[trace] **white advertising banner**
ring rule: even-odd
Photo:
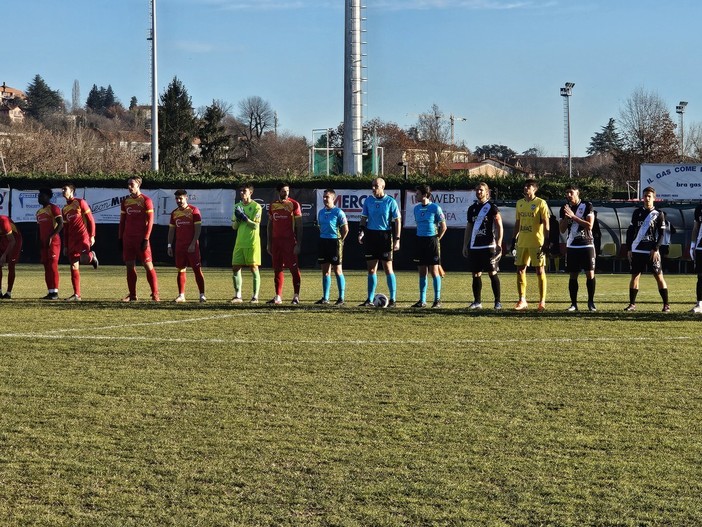
[[[129,192],[125,189],[95,188],[88,188],[84,189],[76,189],[76,196],[86,200],[91,209],[95,222],[99,224],[118,224],[120,220],[121,203],[127,196]],[[153,199],[155,199],[151,192],[144,193]]]
[[[8,216],[11,196],[9,188],[0,188],[0,215]]]
[[[649,186],[656,190],[656,198],[666,200],[702,200],[702,164],[642,164],[640,168],[640,191]]]
[[[344,211],[349,222],[356,222],[360,221],[361,212],[366,198],[373,195],[371,190],[349,189],[335,190],[336,194],[335,205]],[[324,189],[316,189],[316,198],[317,212],[324,207],[323,200]],[[392,190],[386,189],[385,193],[391,196],[398,202],[398,206],[401,206],[401,190]]]
[[[41,207],[38,202],[38,190],[11,190],[12,213],[11,218],[15,223],[22,222],[36,222],[36,213]],[[62,208],[65,204],[60,188],[51,189],[53,193],[52,202]],[[4,191],[0,190],[0,193]],[[2,214],[6,214],[4,211]]]
[[[432,200],[440,206],[446,218],[447,227],[452,228],[460,228],[464,229],[466,225],[466,216],[468,208],[476,201],[475,191],[432,191]],[[414,215],[414,208],[417,203],[416,197],[416,193],[408,191],[405,196],[405,210],[404,227],[416,228],[416,223]]]
[[[202,214],[202,226],[230,226],[233,209],[237,192],[232,189],[195,189],[188,192],[188,203],[198,208]],[[174,194],[176,189],[158,189],[157,200],[151,195],[156,211],[156,223],[160,225],[168,225],[170,220],[170,214],[177,207]],[[157,195],[153,190],[152,194]]]

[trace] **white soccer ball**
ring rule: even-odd
[[[389,301],[387,296],[381,293],[377,294],[376,294],[374,298],[373,303],[376,307],[385,308],[387,307]]]

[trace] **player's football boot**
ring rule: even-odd
[[[132,296],[131,294],[127,294],[123,299],[122,297],[122,302],[135,302],[137,301],[137,297],[136,295]]]
[[[300,304],[300,300],[298,295],[294,295],[294,296],[291,302],[292,305],[298,305]]]
[[[546,310],[545,302],[539,302],[537,309],[538,312],[542,312]]]
[[[40,299],[44,300],[57,300],[60,298],[59,297],[58,293],[54,292],[50,293]]]
[[[516,304],[514,308],[514,309],[518,311],[525,310],[528,308],[528,302],[527,304],[526,300],[520,299]]]
[[[204,303],[208,300],[207,299],[204,293],[201,293],[199,297],[199,301],[200,303]]]
[[[230,301],[230,303],[242,303],[243,301],[242,297],[238,296],[234,296]]]
[[[282,304],[282,299],[280,296],[276,295],[274,298],[266,302],[266,304],[274,305],[278,305]]]
[[[397,305],[395,300],[394,299],[390,299],[386,307],[389,308],[395,308]]]
[[[322,298],[315,302],[315,305],[327,305],[329,304],[329,300],[325,298]]]
[[[345,303],[344,299],[340,298],[338,298],[334,305],[337,306],[343,306]]]
[[[410,307],[415,308],[425,308],[427,304],[426,303],[421,301],[418,301]]]
[[[249,302],[254,304],[259,302],[259,301],[258,297],[254,296],[253,296]]]
[[[588,302],[588,310],[591,312],[596,312],[597,310],[596,306],[594,302]]]
[[[442,303],[440,299],[438,299],[434,301],[431,307],[433,309],[439,309],[442,307]]]
[[[473,310],[479,310],[483,307],[481,302],[472,302],[468,307],[468,309]]]
[[[186,299],[184,294],[179,294],[174,300],[174,302],[178,303],[182,303],[186,302]]]
[[[91,253],[92,259],[90,263],[95,270],[98,269],[99,265],[99,261],[96,255],[95,251],[91,251]]]
[[[65,299],[67,301],[80,301],[81,299],[82,298],[78,295],[74,294]]]
[[[668,304],[664,304],[662,310],[662,312],[666,313],[670,312],[670,305]]]
[[[366,299],[363,303],[359,304],[358,308],[359,307],[375,307],[373,303],[373,302],[368,299]]]
[[[567,312],[577,312],[578,310],[578,309],[577,305],[573,304],[566,309]]]
[[[496,301],[494,305],[494,310],[502,310],[503,307],[501,303],[502,302]]]
[[[160,297],[158,292],[151,294],[151,300],[154,302],[160,302]]]
[[[702,302],[698,302],[690,311],[691,313],[695,313],[698,314],[702,313]]]
[[[11,292],[6,292],[6,293],[2,295],[2,299],[12,299],[12,297]]]
[[[636,305],[632,303],[631,303],[626,307],[625,306],[624,311],[629,311],[627,312],[635,311],[636,309]]]

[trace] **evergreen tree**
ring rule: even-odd
[[[102,107],[102,102],[100,93],[96,84],[93,84],[86,101],[86,108],[95,112],[99,112]]]
[[[129,106],[129,110],[132,111],[136,109],[138,105],[136,96],[132,96],[130,102]]]
[[[192,149],[192,142],[195,135],[197,126],[190,96],[182,82],[175,76],[160,98],[160,104],[158,112],[160,157],[162,169],[166,171],[177,172],[186,172],[190,165],[190,156]]]
[[[37,74],[27,88],[26,93],[28,103],[27,108],[28,115],[39,121],[44,121],[49,117],[64,110],[64,105],[63,100],[59,92],[50,88],[46,83],[41,76]]]
[[[610,118],[607,125],[603,126],[601,132],[598,132],[591,138],[590,145],[587,150],[587,154],[591,155],[596,154],[614,154],[618,152],[622,149],[622,142],[617,131],[614,118]]]
[[[115,105],[117,102],[111,85],[109,85],[105,91],[104,96],[102,103],[103,108],[109,108]]]
[[[227,133],[223,121],[227,114],[222,103],[213,100],[213,104],[207,107],[199,125],[200,151],[200,162],[202,169],[216,172],[227,169],[227,152],[231,139],[231,135]]]

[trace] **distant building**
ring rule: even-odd
[[[20,123],[24,121],[24,113],[20,106],[22,101],[26,101],[26,94],[20,90],[7,86],[4,82],[0,87],[0,120],[8,121],[11,123]]]
[[[474,162],[453,163],[451,166],[451,174],[463,174],[470,177],[477,177],[479,176],[492,179],[514,175],[521,175],[525,177],[530,176],[529,172],[520,167],[509,164],[497,159],[490,158],[486,158],[482,160]]]

